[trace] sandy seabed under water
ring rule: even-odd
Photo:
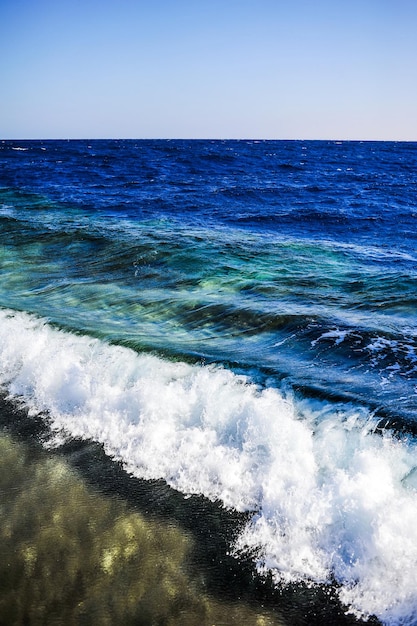
[[[187,561],[194,540],[173,524],[150,520],[133,510],[122,500],[104,495],[86,483],[78,473],[65,460],[31,448],[7,434],[0,435],[0,488],[1,494],[0,525],[0,624],[9,626],[13,624],[92,624],[182,625],[227,625],[268,626],[285,624],[277,615],[266,610],[260,611],[241,603],[225,603],[205,593],[187,571]]]

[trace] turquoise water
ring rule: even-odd
[[[110,342],[195,360],[203,359],[256,368],[260,376],[265,370],[311,391],[359,399],[380,410],[414,420],[416,414],[415,373],[416,369],[415,292],[415,258],[408,253],[321,239],[311,240],[216,225],[185,224],[177,218],[146,220],[91,214],[50,204],[44,197],[19,195],[16,200],[10,192],[4,197],[3,220],[9,243],[2,246],[3,278],[1,287],[3,306],[35,312],[66,328],[86,332]]]

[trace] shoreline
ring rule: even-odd
[[[146,624],[161,623],[156,620],[162,618],[166,624],[261,624],[278,626],[327,625],[380,624],[377,620],[359,621],[352,615],[346,615],[331,586],[310,588],[304,584],[296,584],[284,589],[275,588],[271,579],[260,577],[249,557],[236,559],[229,554],[230,544],[250,516],[227,510],[201,496],[187,497],[169,487],[162,480],[146,481],[129,476],[120,464],[107,457],[100,445],[92,442],[73,440],[56,449],[46,450],[40,444],[48,435],[47,421],[38,416],[32,416],[2,395],[0,399],[0,443],[4,452],[3,490],[11,504],[2,527],[9,528],[10,537],[2,549],[7,551],[8,573],[0,597],[3,615],[17,609],[32,623],[37,623],[40,610],[49,611],[48,623],[61,619],[60,614],[71,623],[85,598],[93,592],[96,604],[84,605],[86,623],[114,623],[123,616],[124,623],[142,624],[140,615],[147,615]],[[130,614],[114,614],[109,622],[103,598],[116,591],[128,576]],[[158,602],[152,600],[159,583],[155,571],[171,573],[158,594]],[[12,572],[15,586],[22,591],[22,597],[10,596],[7,587]],[[103,553],[117,556],[118,567],[109,570],[103,557]],[[44,573],[55,568],[57,558],[64,572],[51,580]],[[113,600],[111,610],[123,611],[124,592]],[[148,555],[145,569],[140,576],[143,594],[137,587],[136,575],[143,565],[143,552]],[[132,523],[136,532],[143,531],[140,545],[130,538]],[[46,548],[41,549],[45,528],[45,521],[51,538]],[[23,533],[19,520],[26,518],[28,509],[33,512],[33,520],[26,519]],[[66,591],[60,601],[55,585]]]

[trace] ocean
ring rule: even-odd
[[[417,143],[308,141],[110,140],[0,141],[0,436],[1,462],[0,623],[5,624],[274,625],[354,624],[417,625]]]

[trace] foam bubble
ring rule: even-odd
[[[276,388],[259,388],[248,379],[221,368],[176,363],[54,329],[42,321],[22,313],[0,311],[0,380],[12,396],[19,397],[34,411],[47,411],[54,432],[101,442],[109,455],[122,461],[127,470],[138,477],[163,479],[186,494],[199,493],[241,511],[254,511],[254,516],[235,544],[235,552],[250,550],[255,556],[260,571],[271,571],[277,582],[288,583],[301,580],[317,584],[335,580],[340,586],[340,597],[350,611],[365,617],[374,614],[387,624],[414,624],[417,599],[414,574],[417,569],[417,497],[415,473],[416,443],[411,438],[398,440],[389,433],[375,434],[376,422],[365,408],[308,401],[301,403],[284,397]]]

